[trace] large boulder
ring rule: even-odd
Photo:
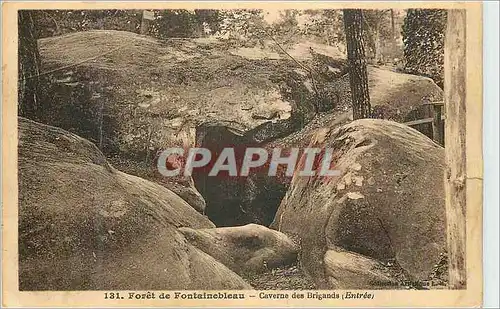
[[[374,66],[368,66],[367,70],[371,107],[372,105],[372,118],[386,119],[398,122],[405,122],[428,117],[430,116],[431,107],[422,104],[426,101],[443,101],[443,91],[431,78],[394,71],[393,69]],[[350,87],[349,75],[347,74],[339,78],[334,80],[333,85],[341,99],[342,105],[351,108],[352,102]]]
[[[194,146],[195,128],[200,124],[211,121],[216,121],[235,124],[249,130],[267,122],[287,119],[304,104],[308,109],[314,99],[304,83],[308,78],[294,72],[295,64],[285,57],[274,59],[264,58],[250,59],[238,54],[238,48],[214,38],[196,39],[168,39],[163,41],[129,32],[117,31],[85,31],[39,40],[40,51],[43,71],[48,72],[50,101],[42,117],[49,123],[69,130],[93,141],[106,153],[126,154],[139,159],[153,158],[157,149],[174,146]]]
[[[112,167],[95,145],[80,137],[58,128],[19,118],[19,284],[21,290],[103,290],[190,289],[246,289],[251,288],[242,278],[207,254],[189,244],[178,228],[187,227],[197,229],[215,227],[210,221],[165,187],[119,171]]]
[[[325,253],[324,260],[325,274],[328,279],[328,283],[333,287],[340,289],[370,289],[376,286],[382,288],[392,289],[398,285],[397,277],[393,276],[391,269],[378,261],[356,253],[345,251],[329,250]]]
[[[196,229],[185,227],[179,229],[189,242],[204,252],[210,255],[234,271],[240,274],[261,273],[275,268],[287,266],[297,261],[298,246],[284,234],[282,233],[257,224],[249,224],[244,226],[209,229]]]
[[[444,149],[424,135],[404,125],[385,120],[366,119],[355,121],[334,130],[329,128],[317,129],[310,141],[310,147],[334,148],[334,165],[342,174],[337,177],[301,177],[294,175],[290,187],[282,201],[271,227],[283,232],[300,236],[302,248],[300,259],[303,267],[316,281],[319,287],[351,286],[360,278],[337,284],[329,277],[333,272],[324,270],[332,265],[332,255],[324,256],[330,250],[337,252],[349,251],[376,260],[385,265],[392,265],[408,276],[407,280],[426,280],[431,274],[433,266],[439,262],[441,253],[445,252],[445,216],[443,183],[444,161]],[[372,269],[371,261],[365,268]],[[359,276],[365,276],[360,271]]]

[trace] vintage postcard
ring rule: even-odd
[[[482,302],[482,35],[481,2],[5,2],[2,8],[2,179],[2,305],[8,307],[151,307],[480,307]]]

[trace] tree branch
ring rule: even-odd
[[[263,28],[264,31],[269,38],[274,41],[274,42],[283,53],[284,53],[290,58],[298,65],[309,73],[309,78],[310,76],[313,88],[313,89],[317,97],[319,98],[319,91],[316,85],[315,80],[313,74],[314,70],[311,68],[309,68],[302,64],[287,52],[272,35],[268,33],[267,29]],[[319,110],[317,104],[314,104],[315,112],[315,114],[318,114]]]

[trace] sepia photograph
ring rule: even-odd
[[[389,306],[384,291],[426,291],[438,299],[441,292],[479,306],[481,291],[481,207],[482,173],[481,142],[481,38],[473,35],[481,27],[480,4],[465,6],[423,7],[390,3],[378,6],[282,6],[193,5],[136,7],[109,3],[105,6],[12,7],[10,19],[16,28],[9,28],[11,42],[9,70],[11,97],[3,96],[4,124],[9,111],[12,127],[10,159],[9,189],[3,184],[3,195],[11,195],[14,205],[4,203],[3,220],[12,220],[9,238],[9,263],[3,257],[3,268],[10,268],[14,293],[32,292],[48,301],[52,292],[95,292],[103,306],[141,300],[156,301],[155,305],[171,306],[167,301],[200,300],[186,305],[209,304],[213,301],[231,300],[233,306],[248,306],[247,301],[274,300],[274,305],[287,306],[304,299],[314,306],[349,306],[349,299],[369,306],[375,298]]]

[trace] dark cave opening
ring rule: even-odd
[[[281,182],[276,177],[272,177],[260,171],[250,171],[249,176],[229,176],[227,172],[223,171],[214,176],[209,176],[209,172],[215,160],[219,156],[223,149],[229,147],[233,147],[238,167],[245,153],[245,149],[249,147],[262,147],[261,143],[257,143],[242,132],[229,126],[220,124],[206,124],[197,128],[196,137],[196,147],[209,149],[212,159],[206,168],[195,168],[192,175],[196,188],[205,199],[206,207],[205,213],[214,224],[219,227],[243,225],[253,223],[269,226],[273,220],[279,205],[287,190],[287,184]]]

